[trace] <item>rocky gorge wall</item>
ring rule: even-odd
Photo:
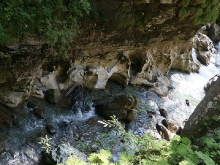
[[[153,1],[149,0],[127,1],[119,1],[114,0],[106,2],[106,1],[95,0],[90,2],[93,9],[98,16],[88,21],[82,21],[80,25],[80,33],[72,42],[70,48],[66,50],[66,55],[60,54],[56,47],[52,47],[48,44],[44,44],[35,36],[24,39],[21,43],[9,46],[9,45],[0,46],[0,102],[5,105],[12,107],[16,107],[31,95],[43,97],[48,89],[54,89],[59,95],[70,87],[77,83],[85,87],[92,88],[103,89],[110,79],[118,82],[126,87],[128,84],[149,86],[151,90],[157,92],[161,97],[167,95],[169,82],[166,76],[171,68],[181,70],[187,72],[198,72],[199,68],[199,62],[192,57],[192,49],[193,45],[199,45],[191,39],[198,31],[203,22],[198,22],[199,17],[205,16],[212,6],[216,3],[207,1],[208,7],[198,1],[185,3],[185,1],[175,0],[161,0]],[[203,9],[203,13],[198,14],[195,9]],[[215,46],[211,46],[203,51],[211,51]]]

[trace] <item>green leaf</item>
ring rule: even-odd
[[[109,164],[109,160],[108,160],[112,155],[110,151],[105,150],[101,149],[99,154],[94,153],[89,156],[88,160],[92,163],[100,163]]]
[[[197,152],[196,150],[195,153],[199,158],[203,160],[205,164],[210,165],[215,165],[215,162],[208,156],[210,155],[204,154],[200,151]]]
[[[158,165],[170,165],[166,162],[168,161],[166,161],[162,159],[158,161]]]
[[[185,137],[182,137],[184,138],[181,138],[181,142],[187,145],[188,145],[192,142],[191,141],[189,138]]]
[[[157,141],[153,146],[153,149],[158,150],[158,151],[162,149],[166,144],[167,142],[164,140],[159,140],[161,141]]]
[[[180,141],[181,139],[182,138],[178,135],[175,135],[172,139],[172,141]]]
[[[76,158],[71,157],[67,158],[67,159],[64,164],[67,165],[86,165],[88,164]]]
[[[122,153],[120,156],[120,165],[129,164],[130,164],[130,160],[132,159],[132,155],[131,155],[128,153]]]
[[[179,165],[196,165],[196,164],[192,162],[187,160],[184,160],[180,162]]]
[[[178,153],[183,156],[186,156],[189,152],[190,151],[188,146],[186,146],[186,145],[181,143],[177,149],[177,153]]]
[[[188,153],[185,157],[184,155],[184,160],[186,160],[192,162],[196,164],[198,164],[200,160],[197,156],[197,155],[194,154],[196,153],[191,154],[193,153],[189,154]]]
[[[205,145],[206,146],[210,148],[212,148],[214,146],[215,142],[216,141],[212,138],[203,138],[203,141],[202,141]]]

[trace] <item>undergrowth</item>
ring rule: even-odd
[[[67,150],[61,152],[57,152],[59,146],[53,149],[49,148],[50,151],[46,150],[47,153],[51,153],[53,160],[60,165],[79,165],[83,164],[106,165],[164,165],[178,165],[189,165],[204,164],[211,165],[220,164],[220,131],[213,131],[205,136],[197,139],[193,139],[193,143],[189,138],[185,137],[176,136],[170,141],[163,140],[159,140],[155,139],[152,135],[146,134],[142,137],[134,135],[130,133],[125,132],[122,126],[115,117],[112,117],[113,120],[105,121],[99,121],[106,127],[114,127],[117,132],[119,137],[123,140],[123,145],[130,146],[126,148],[120,155],[120,159],[117,161],[112,161],[112,157],[113,153],[107,150],[102,149],[97,153],[93,153],[88,156],[86,161],[81,159],[74,154],[74,152],[70,146]],[[51,145],[47,145],[41,142],[44,148]],[[42,141],[46,141],[42,139]]]

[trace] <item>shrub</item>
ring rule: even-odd
[[[41,41],[46,42],[51,45],[55,45],[56,44],[66,46],[76,35],[79,30],[78,25],[79,20],[83,18],[86,15],[88,15],[91,9],[88,0],[72,0],[74,1],[56,0],[53,1],[49,0],[1,0],[0,5],[0,15],[1,13],[0,22],[0,44],[8,44],[17,42],[22,40],[26,37],[34,34],[40,37]]]
[[[131,134],[124,131],[121,125],[114,116],[111,121],[100,121],[100,123],[104,124],[104,127],[115,127],[119,137],[117,138],[113,138],[117,141],[120,137],[123,137],[123,143],[120,144],[129,147],[122,153],[121,153],[119,162],[111,163],[110,158],[112,157],[112,153],[109,151],[101,149],[99,153],[93,153],[87,158],[92,164],[109,165],[120,165],[143,164],[151,164],[162,165],[177,164],[182,165],[205,164],[214,165],[220,163],[220,154],[219,150],[220,142],[220,131],[216,130],[206,135],[201,138],[196,139],[192,142],[189,138],[185,137],[175,136],[171,141],[161,140],[157,140],[152,136],[150,134],[146,134],[142,137]],[[62,162],[67,165],[77,164],[77,161],[81,161],[74,157],[70,156]],[[73,153],[71,149],[71,152],[66,150],[67,153]],[[56,163],[60,161],[55,158]],[[86,164],[86,162],[82,162],[82,164]],[[130,147],[134,145],[136,147]],[[73,164],[69,164],[70,161]],[[104,142],[107,143],[107,141]]]
[[[218,15],[218,8],[219,0],[195,0],[191,6],[188,6],[190,2],[182,0],[180,4],[181,4],[181,7],[178,12],[178,17],[182,20],[189,16],[189,18],[193,19],[193,23],[196,25],[204,25],[208,23],[214,22],[217,19]]]

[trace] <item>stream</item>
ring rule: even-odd
[[[63,99],[57,104],[52,104],[48,103],[43,99],[33,97],[29,97],[28,101],[43,109],[44,118],[40,119],[35,116],[32,108],[28,108],[26,103],[15,109],[8,109],[15,115],[17,120],[13,123],[12,127],[5,126],[0,128],[0,164],[9,165],[30,165],[41,164],[41,156],[42,151],[41,146],[38,142],[40,137],[46,134],[53,139],[53,144],[55,145],[60,143],[67,142],[74,147],[81,151],[89,153],[99,147],[111,150],[113,152],[115,152],[115,156],[114,160],[117,160],[117,155],[122,149],[114,143],[108,145],[104,140],[111,142],[111,139],[105,138],[105,134],[111,134],[111,128],[105,128],[98,121],[103,119],[96,115],[93,101],[102,101],[107,99],[111,99],[120,94],[134,94],[139,96],[140,100],[140,109],[138,112],[137,119],[130,124],[130,131],[137,135],[142,135],[146,133],[150,133],[159,138],[159,135],[156,130],[155,125],[155,121],[148,116],[146,111],[158,111],[159,107],[166,110],[169,116],[177,126],[183,126],[183,122],[188,118],[195,108],[205,95],[203,88],[210,78],[211,78],[216,74],[220,73],[220,66],[219,55],[213,55],[212,62],[209,66],[201,66],[199,73],[191,73],[189,74],[171,70],[168,76],[171,83],[168,97],[160,97],[143,86],[129,86],[125,88],[118,84],[112,81],[108,82],[105,90],[99,90],[83,89],[83,98],[81,97],[74,108],[69,106],[68,100]],[[52,124],[56,132],[54,135],[50,135],[46,130],[46,126],[49,122]],[[190,106],[187,106],[185,100],[189,100]]]

